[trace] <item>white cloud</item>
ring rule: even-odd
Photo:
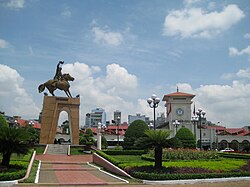
[[[0,93],[0,104],[1,110],[5,111],[7,115],[20,115],[25,118],[38,117],[40,110],[34,103],[32,97],[26,91],[23,86],[23,82],[24,80],[19,74],[17,71],[5,65],[0,64],[0,88],[1,86]]]
[[[5,41],[7,40],[0,39],[0,48],[8,48],[9,46],[9,42]]]
[[[193,5],[198,3],[202,1],[200,0],[184,0],[184,5],[187,6],[193,6]]]
[[[245,49],[239,50],[238,49],[234,47],[230,47],[229,50],[229,55],[231,56],[235,56],[248,55],[250,59],[250,46],[246,47]]]
[[[244,36],[244,38],[250,39],[250,33],[246,33]]]
[[[241,69],[235,74],[240,78],[246,78],[250,79],[250,68],[246,68],[248,69]]]
[[[101,43],[113,46],[119,46],[123,41],[123,35],[121,33],[117,32],[112,32],[104,30],[98,27],[94,27],[93,26],[92,31],[94,35],[94,41],[97,43]]]
[[[11,0],[7,3],[7,7],[14,8],[15,9],[19,9],[24,8],[25,0]]]
[[[250,125],[250,119],[249,110],[250,100],[249,96],[250,92],[250,84],[245,84],[239,81],[233,81],[231,85],[202,85],[198,88],[194,89],[186,83],[183,84],[179,83],[178,86],[181,91],[194,94],[196,95],[194,99],[196,108],[201,108],[206,111],[207,120],[211,121],[215,123],[220,121],[222,125],[229,127],[242,127],[246,125]]]
[[[70,10],[70,7],[67,6],[66,5],[61,13],[62,16],[67,17],[71,17],[71,13],[72,14]]]
[[[245,17],[244,12],[236,5],[232,4],[227,6],[220,12],[215,11],[211,12],[208,12],[200,8],[187,8],[180,10],[173,10],[167,15],[165,19],[163,31],[163,35],[170,36],[179,36],[182,38],[191,38],[195,37],[202,38],[210,38],[215,36],[223,31],[228,29],[235,24]]]
[[[113,112],[116,110],[120,110],[122,113],[122,120],[127,122],[127,114],[135,114],[135,111],[137,103],[134,103],[126,99],[127,97],[131,97],[131,93],[137,91],[137,77],[131,74],[123,67],[117,64],[111,64],[107,65],[106,70],[105,76],[96,75],[96,73],[102,73],[100,67],[95,66],[91,67],[86,64],[78,62],[71,64],[67,64],[63,65],[63,71],[71,74],[75,79],[75,81],[71,83],[71,89],[72,95],[81,94],[81,114],[82,116],[89,112],[96,107],[100,107],[104,108],[108,115],[107,119],[113,119]],[[85,124],[83,121],[81,124]]]

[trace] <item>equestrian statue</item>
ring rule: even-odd
[[[69,90],[70,86],[69,81],[74,81],[74,78],[67,73],[68,74],[62,74],[62,67],[59,66],[62,64],[64,64],[64,61],[59,61],[59,63],[57,65],[56,72],[54,78],[49,80],[43,84],[39,85],[38,90],[40,94],[42,92],[47,88],[53,97],[54,95],[55,97],[54,92],[56,89],[63,90],[66,94],[67,96],[72,98],[72,96]]]

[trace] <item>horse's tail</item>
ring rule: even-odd
[[[45,84],[40,84],[42,85],[39,85],[38,89],[39,93],[43,92],[45,89]]]

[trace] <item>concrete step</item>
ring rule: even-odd
[[[46,154],[61,155],[67,155],[68,147],[68,145],[52,144],[48,144],[48,148],[46,152]]]

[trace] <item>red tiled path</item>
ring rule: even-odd
[[[37,155],[35,160],[40,160],[42,161],[39,178],[38,183],[43,184],[55,184],[76,185],[83,184],[81,185],[95,184],[97,185],[121,183],[121,181],[101,172],[95,168],[90,166],[85,163],[92,162],[92,155],[74,155],[70,156],[58,155],[50,155],[44,154],[46,155]]]
[[[73,155],[69,156],[63,155],[52,155],[45,154],[41,155],[36,155],[36,160],[47,161],[45,162],[50,162],[54,163],[52,162],[69,163],[84,163],[91,162],[93,161],[92,156],[93,155]]]

